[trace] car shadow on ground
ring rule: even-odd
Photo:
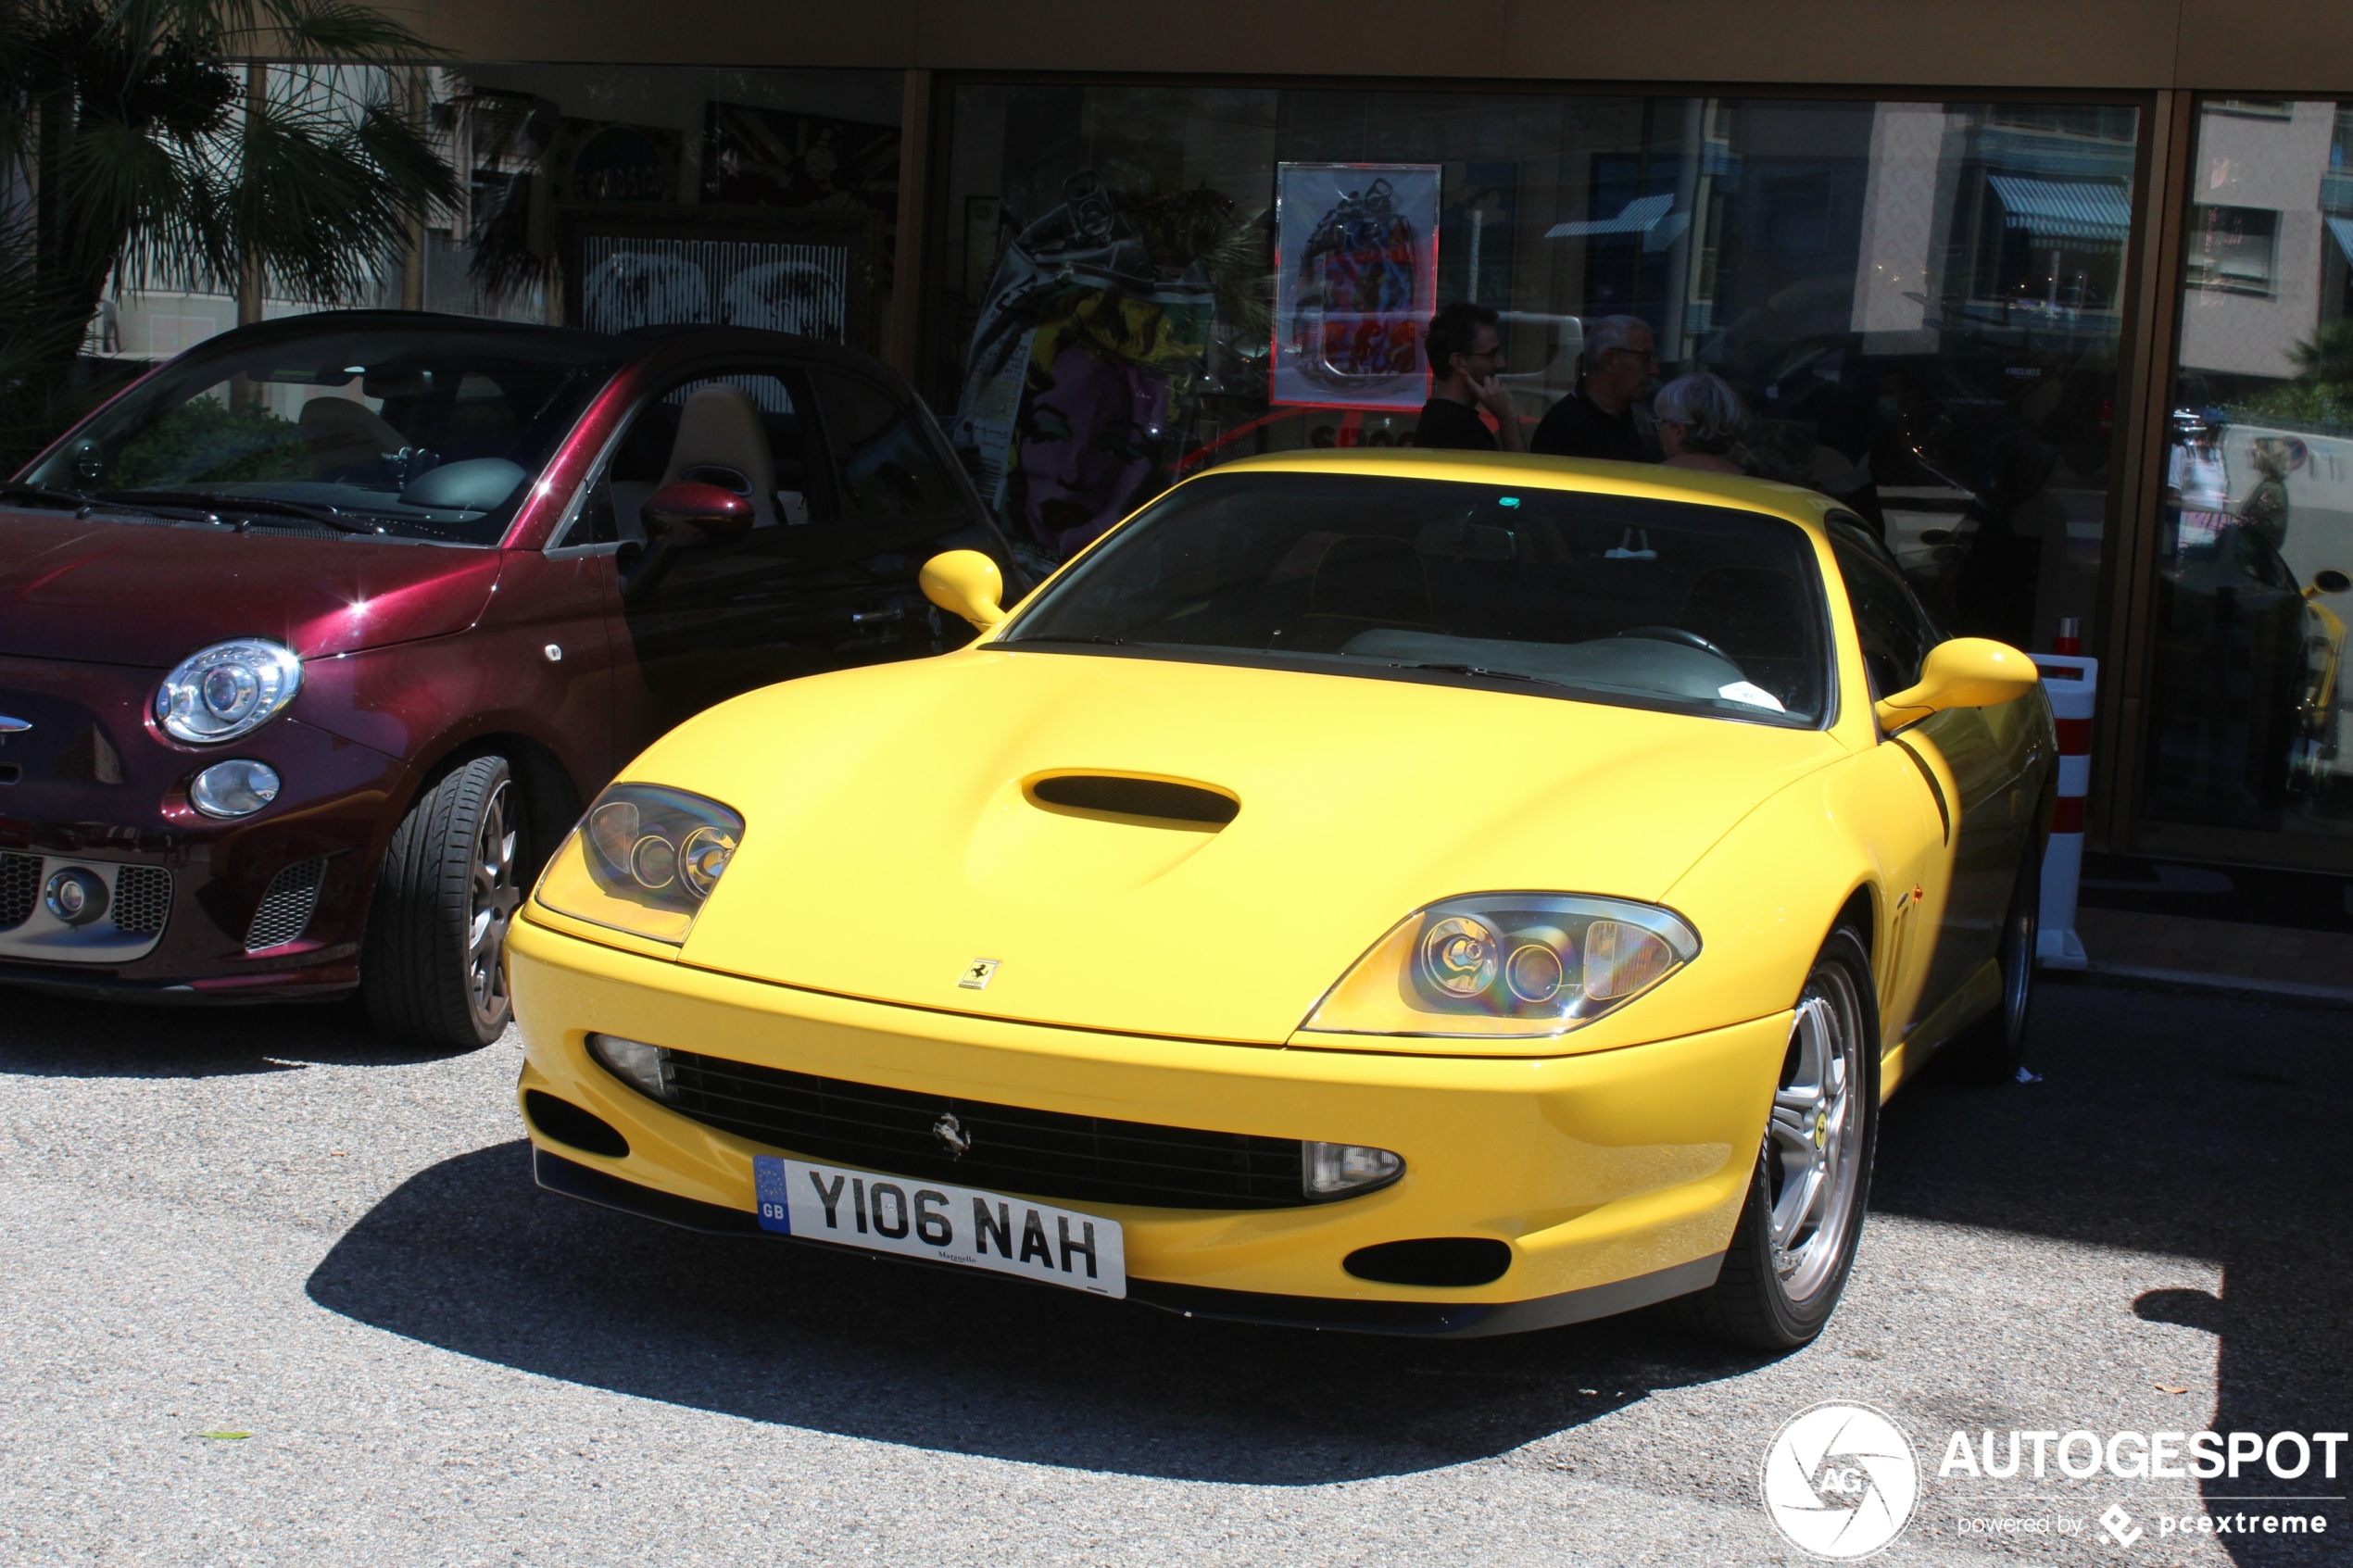
[[[766,1241],[690,1234],[537,1191],[521,1140],[445,1160],[408,1180],[339,1241],[308,1284],[316,1302],[352,1318],[444,1348],[554,1378],[761,1421],[1015,1461],[1184,1479],[1296,1486],[1406,1473],[1498,1454],[1589,1421],[1657,1390],[1739,1375],[1767,1360],[1693,1342],[1662,1311],[1491,1341],[1407,1341],[1178,1320],[1145,1307]],[[2342,1430],[2353,1408],[2342,1306],[2353,1279],[2339,1239],[2353,1213],[2341,1167],[2353,1101],[2343,1015],[2080,986],[2050,989],[2038,1005],[2039,1085],[1984,1088],[1935,1070],[1890,1105],[1873,1208],[1922,1219],[2217,1260],[2227,1271],[2221,1298],[2154,1291],[2135,1303],[2141,1316],[2196,1324],[2221,1336],[2219,1408],[2183,1412],[2188,1428]],[[2295,1563],[2297,1547],[2257,1537],[2242,1562]],[[2296,1489],[2213,1483],[2209,1493]]]
[[[0,1042],[0,1073],[34,1077],[177,1078],[287,1072],[308,1065],[393,1066],[441,1060],[465,1052],[394,1042],[373,1032],[359,1000],[245,1006],[174,1006],[110,1001],[11,989],[0,993],[6,1022]]]
[[[2045,986],[2036,1004],[2037,1085],[1982,1088],[1934,1068],[1887,1108],[1873,1208],[1918,1218],[2208,1260],[2224,1270],[2220,1296],[2183,1288],[2146,1291],[2132,1304],[2140,1318],[2186,1325],[2218,1336],[2217,1396],[2212,1411],[2189,1401],[2171,1427],[2263,1433],[2345,1431],[2353,1424],[2353,1183],[2346,1178],[2353,1128],[2353,1019],[2341,1012],[2082,985]],[[2309,1506],[2330,1516],[2331,1537],[2216,1537],[2243,1564],[2339,1562],[2353,1514],[2340,1502]],[[2345,1496],[2352,1453],[2344,1453],[2337,1479],[2275,1480],[2261,1467],[2200,1483],[2214,1513],[2246,1509],[2243,1496]],[[2033,1425],[2115,1427],[2096,1411],[2035,1411]]]
[[[1652,1313],[1504,1340],[1412,1341],[1187,1320],[1139,1304],[768,1240],[709,1236],[587,1206],[533,1186],[527,1147],[521,1140],[454,1158],[411,1177],[343,1237],[309,1278],[309,1296],[335,1312],[454,1351],[562,1380],[757,1420],[942,1450],[1154,1477],[1278,1485],[1323,1483],[1418,1471],[1497,1454],[1617,1409],[1656,1389],[1739,1373],[1761,1359],[1696,1344]]]

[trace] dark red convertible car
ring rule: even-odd
[[[652,329],[621,336],[406,313],[326,313],[226,333],[154,371],[62,438],[0,491],[0,983],[170,999],[245,1001],[361,992],[379,1029],[459,1047],[491,1040],[508,1022],[501,938],[535,866],[620,764],[680,719],[739,692],[808,672],[933,653],[966,640],[917,590],[920,563],[943,548],[972,547],[1015,565],[932,420],[900,380],[868,358],[807,340],[740,329]]]

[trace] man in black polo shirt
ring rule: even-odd
[[[1413,436],[1415,445],[1425,448],[1526,452],[1526,435],[1500,378],[1504,362],[1496,311],[1475,304],[1458,303],[1441,308],[1428,327],[1424,345],[1432,377],[1431,390]],[[1502,441],[1478,417],[1480,408],[1494,417]]]
[[[1576,390],[1554,405],[1540,423],[1528,449],[1538,454],[1639,462],[1653,461],[1631,414],[1632,405],[1647,387],[1657,368],[1653,330],[1637,317],[1617,314],[1591,324],[1582,353],[1585,372]]]

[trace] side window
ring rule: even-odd
[[[796,370],[695,374],[676,382],[638,410],[591,490],[577,520],[562,542],[569,545],[644,541],[641,507],[657,488],[681,479],[716,483],[752,501],[756,527],[801,525],[836,517],[830,483],[823,460],[810,460],[818,447],[808,383]]]
[[[816,372],[847,519],[867,521],[943,515],[960,510],[962,499],[927,436],[899,401],[875,383],[823,370]]]
[[[1851,605],[1874,700],[1916,684],[1926,652],[1943,639],[1895,568],[1885,559],[1877,542],[1851,526],[1833,523],[1831,530],[1832,547]]]
[[[592,483],[579,513],[557,544],[567,546],[615,544],[619,537],[610,476],[600,473]]]

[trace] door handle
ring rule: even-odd
[[[852,612],[849,619],[853,624],[869,624],[903,620],[906,612],[903,607],[894,607],[887,609]]]

